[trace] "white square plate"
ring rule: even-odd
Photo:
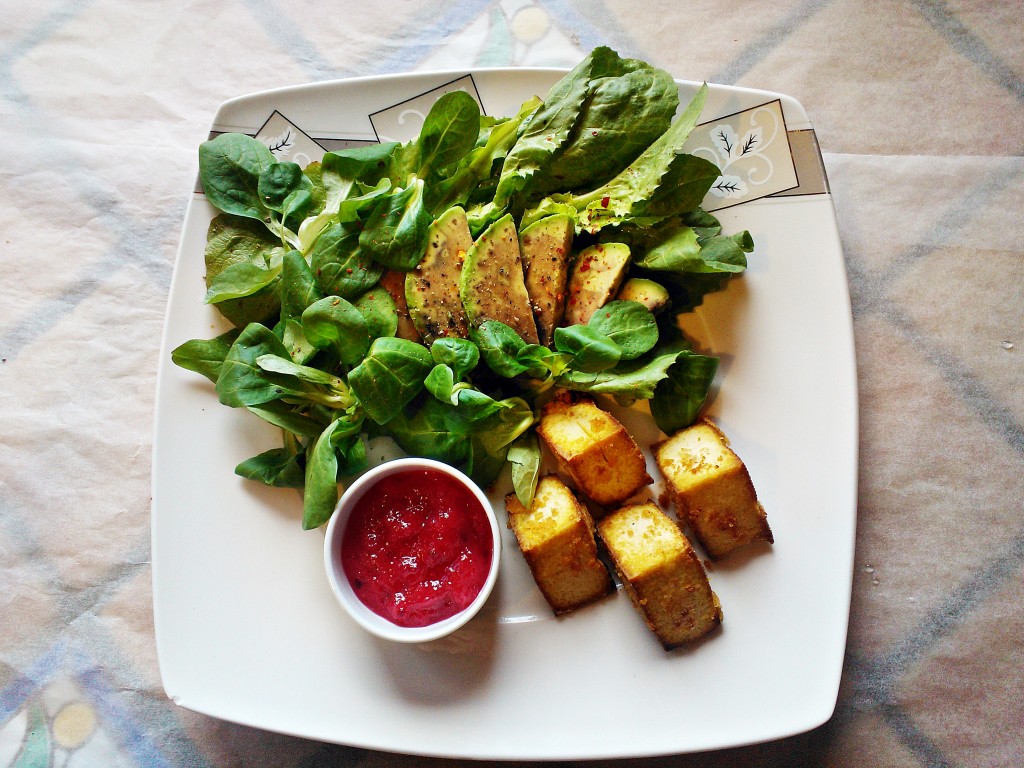
[[[487,759],[579,759],[659,755],[728,747],[802,733],[828,720],[835,706],[845,645],[851,584],[856,502],[857,404],[851,316],[844,264],[831,200],[819,165],[808,172],[800,161],[801,189],[719,210],[726,233],[748,228],[756,243],[747,273],[707,300],[686,323],[700,349],[722,358],[709,409],[749,468],[777,543],[709,569],[709,578],[723,605],[722,630],[687,649],[665,653],[622,593],[559,619],[550,615],[508,531],[502,574],[487,609],[448,640],[421,647],[388,644],[364,633],[336,606],[322,569],[322,531],[301,531],[301,498],[293,491],[268,489],[233,475],[235,464],[278,443],[276,431],[249,414],[222,407],[206,379],[172,365],[169,351],[190,338],[211,338],[227,326],[203,301],[205,232],[214,212],[201,194],[191,196],[171,288],[159,375],[153,467],[153,567],[156,634],[163,684],[172,700],[192,710],[256,727],[326,741],[414,754]],[[275,110],[320,142],[377,139],[371,116],[468,74],[459,72],[366,78],[291,88],[234,99],[220,107],[212,130],[256,133]],[[561,71],[475,70],[468,79],[489,115],[513,114],[523,99],[545,93]],[[777,94],[712,85],[702,120],[718,119],[774,101],[781,105],[788,137],[814,136],[800,104]],[[645,447],[659,435],[647,414],[639,410],[619,414]],[[382,115],[396,124],[415,113],[400,109]],[[684,104],[697,85],[679,83]],[[505,487],[494,493],[498,512]]]

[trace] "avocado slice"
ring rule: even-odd
[[[506,214],[485,230],[467,253],[461,276],[460,295],[470,324],[475,327],[487,320],[497,320],[513,328],[525,342],[538,344],[538,334],[525,283],[518,234],[511,215]]]
[[[464,259],[473,242],[465,212],[461,207],[455,206],[444,213],[430,225],[426,252],[419,264],[405,275],[405,294],[410,318],[424,343],[429,346],[436,338],[456,336],[464,338],[468,336],[467,317],[458,291]]]
[[[568,265],[574,231],[574,222],[570,216],[562,214],[545,217],[525,228],[519,236],[525,275],[525,282],[535,320],[540,344],[547,345],[551,343],[554,329],[562,318],[565,305],[565,290],[568,272]]]
[[[670,297],[668,290],[663,286],[655,281],[644,278],[629,278],[618,291],[617,299],[637,302],[643,305],[650,311],[656,314],[669,304]]]
[[[592,245],[579,253],[574,261],[567,288],[567,303],[564,316],[564,325],[586,324],[594,312],[614,297],[623,280],[630,262],[630,251],[628,246],[622,243],[611,242]]]

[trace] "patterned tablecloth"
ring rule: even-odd
[[[858,526],[850,626],[843,680],[834,717],[809,733],[770,743],[694,756],[644,759],[651,766],[1024,766],[1024,198],[1024,23],[1019,2],[932,0],[784,0],[776,3],[648,2],[557,0],[382,0],[365,4],[242,2],[2,2],[4,25],[0,37],[0,123],[5,144],[0,176],[5,215],[0,245],[0,766],[394,766],[450,763],[318,743],[222,722],[175,706],[162,691],[154,640],[150,554],[150,477],[156,373],[170,276],[201,143],[219,104],[229,97],[284,85],[363,75],[487,66],[572,66],[597,44],[649,60],[681,78],[761,88],[792,95],[805,106],[815,127],[836,208],[852,298],[860,406]]]

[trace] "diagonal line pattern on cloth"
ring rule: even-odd
[[[422,19],[416,19],[403,25],[401,29],[395,34],[395,38],[403,40],[403,45],[395,48],[384,48],[364,57],[355,68],[359,71],[373,70],[379,73],[394,73],[414,70],[419,63],[436,50],[439,39],[445,39],[454,33],[462,29],[467,19],[477,17],[493,4],[488,0],[463,0],[463,2],[451,4],[435,22],[424,24]],[[406,34],[410,29],[417,30],[413,33]]]
[[[854,318],[870,312],[884,315],[936,369],[961,400],[994,432],[1024,456],[1024,427],[971,373],[957,358],[939,347],[917,328],[895,300],[889,297],[886,287],[913,266],[951,241],[965,230],[973,219],[963,211],[981,211],[1001,192],[1021,181],[1021,171],[1010,173],[1002,168],[981,179],[952,204],[951,208],[937,219],[930,232],[920,239],[933,245],[915,245],[892,259],[887,269],[878,275],[868,275],[859,265],[859,261],[847,250],[846,266],[852,292],[859,297],[874,297],[854,303]]]
[[[955,763],[951,762],[933,740],[921,731],[903,709],[895,704],[885,704],[880,709],[880,713],[885,721],[898,738],[920,761],[922,765],[928,768],[957,768]]]
[[[246,4],[257,22],[262,25],[268,37],[273,41],[315,81],[326,80],[341,76],[338,71],[319,51],[316,46],[290,19],[288,13],[283,10],[272,0],[245,0]]]
[[[915,664],[935,642],[947,635],[967,618],[986,597],[1015,575],[1024,563],[1024,534],[1020,534],[1004,551],[981,568],[949,598],[928,614],[925,619],[903,642],[886,655],[873,659],[848,654],[845,672],[853,687],[853,694],[842,706],[841,716],[847,716],[856,711],[877,711],[906,746],[927,766],[952,766],[932,741],[923,734],[913,721],[902,709],[897,701],[896,688],[903,674]]]
[[[973,63],[994,82],[1014,95],[1020,102],[1024,104],[1024,81],[1007,65],[996,56],[983,41],[979,39],[967,25],[953,14],[944,0],[911,0],[912,4],[926,21],[935,29],[960,56]]]
[[[145,226],[136,227],[128,217],[113,208],[105,211],[92,199],[86,197],[86,202],[94,206],[109,228],[117,234],[118,241],[107,255],[76,277],[75,282],[61,291],[32,306],[28,312],[0,331],[0,348],[7,359],[15,359],[23,348],[49,331],[88,298],[102,285],[104,280],[130,264],[139,267],[149,275],[157,292],[166,293],[170,286],[171,264],[160,257],[160,239],[169,227],[179,227],[184,214],[184,207],[178,212],[148,220]]]
[[[38,45],[50,37],[58,30],[67,23],[78,17],[87,8],[93,4],[92,0],[87,0],[83,2],[58,4],[57,8],[33,27],[19,40],[5,49],[0,54],[0,82],[7,82],[12,80],[12,71],[13,63],[32,50]],[[3,97],[8,98],[5,87]]]
[[[26,345],[46,332],[95,292],[105,279],[130,263],[148,274],[157,290],[164,293],[169,289],[171,265],[162,255],[161,237],[171,228],[179,228],[184,215],[184,199],[178,208],[167,214],[147,218],[142,224],[124,211],[119,191],[95,173],[88,171],[69,139],[58,137],[54,118],[46,118],[10,77],[10,61],[4,61],[1,96],[16,106],[18,116],[28,122],[31,129],[27,134],[35,137],[34,154],[38,160],[24,159],[27,166],[49,164],[65,169],[62,176],[115,238],[116,242],[104,258],[91,265],[58,295],[52,295],[0,331],[0,347],[7,358],[14,359]],[[31,50],[30,45],[22,45],[17,47],[21,56]],[[31,37],[35,41],[41,39],[38,34]]]
[[[745,48],[743,52],[724,68],[710,77],[709,82],[733,84],[763,60],[781,45],[812,16],[831,4],[832,0],[805,0],[783,16],[760,38]]]
[[[582,49],[587,51],[600,45],[608,45],[616,50],[621,56],[641,57],[642,53],[639,47],[621,28],[613,25],[600,25],[600,21],[614,17],[604,6],[603,2],[587,5],[587,14],[582,16],[575,6],[563,0],[537,0],[538,5],[544,8],[552,18],[565,30],[571,30]]]
[[[963,403],[993,432],[1001,437],[1024,457],[1024,428],[977,380],[956,356],[950,354],[919,330],[888,292],[888,286],[927,256],[955,241],[972,222],[974,217],[963,212],[980,212],[1001,192],[1020,181],[1020,174],[1008,174],[1004,168],[982,178],[958,198],[933,224],[930,232],[918,239],[931,245],[916,245],[897,255],[883,272],[871,276],[862,268],[856,254],[846,248],[846,262],[854,303],[854,317],[875,313],[886,318],[922,355]],[[941,768],[952,765],[935,743],[923,733],[896,700],[895,689],[903,675],[939,640],[962,623],[986,595],[1009,580],[1024,562],[1024,532],[1006,550],[985,566],[940,605],[888,655],[870,660],[848,656],[847,672],[854,688],[854,699],[846,709],[878,711],[900,741],[925,765]]]

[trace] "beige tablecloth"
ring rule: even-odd
[[[0,308],[0,766],[403,766],[450,763],[321,744],[230,724],[176,707],[163,694],[154,643],[150,557],[150,476],[155,380],[166,299],[185,207],[196,176],[196,153],[220,101],[271,87],[360,75],[481,66],[572,65],[599,43],[650,61],[681,78],[762,88],[792,95],[805,106],[816,129],[837,212],[852,297],[860,405],[860,483],[852,610],[843,680],[834,717],[810,733],[770,743],[703,755],[644,759],[650,766],[1024,766],[1024,515],[1024,46],[1021,6],[1012,0],[785,0],[773,3],[472,0],[353,3],[24,1],[1,0],[0,133],[3,137]]]

